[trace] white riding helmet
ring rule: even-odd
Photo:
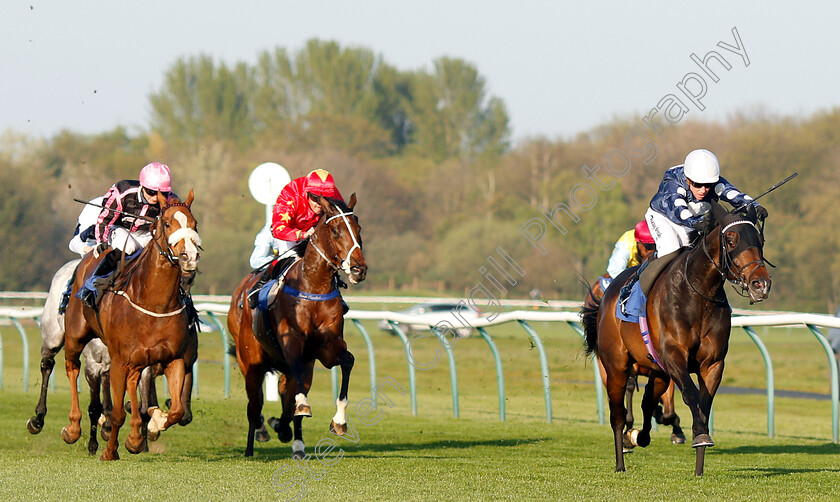
[[[687,178],[696,183],[714,183],[718,181],[720,176],[720,166],[717,157],[710,151],[703,149],[699,149],[691,152],[687,155],[684,165],[684,172]]]

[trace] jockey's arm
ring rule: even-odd
[[[632,255],[632,249],[627,244],[626,239],[622,237],[616,243],[612,254],[608,262],[607,268],[607,272],[610,277],[613,278],[617,277],[621,272],[625,270]],[[635,239],[632,244],[635,245]]]
[[[718,183],[715,185],[714,190],[719,199],[728,203],[734,208],[739,208],[749,203],[753,200],[750,196],[743,193],[724,178],[720,176]]]
[[[659,190],[651,202],[651,208],[663,215],[673,222],[680,225],[690,227],[702,218],[698,216],[689,208],[687,197],[688,191],[680,185],[678,181],[671,177],[666,177],[660,186]]]
[[[119,191],[116,185],[113,185],[104,196],[102,202],[103,209],[98,216],[95,229],[95,238],[97,243],[108,242],[110,228],[119,222],[121,215],[110,210],[122,210],[121,199],[122,195]]]

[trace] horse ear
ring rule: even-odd
[[[331,216],[335,212],[334,209],[327,199],[323,196],[319,195],[317,200],[323,209],[325,214]]]
[[[191,187],[191,189],[185,202],[186,207],[190,207],[194,199],[194,191]]]
[[[357,201],[355,191],[351,196],[348,203],[348,208],[352,211]]]

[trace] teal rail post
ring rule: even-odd
[[[774,438],[774,392],[775,388],[774,379],[774,372],[771,359],[765,345],[754,330],[748,326],[744,326],[743,328],[756,345],[760,351],[765,363],[767,387],[767,422],[768,438]]]
[[[359,320],[353,319],[352,321],[361,334],[366,344],[369,359],[370,377],[371,398],[375,408],[377,404],[377,396],[376,392],[377,386],[375,361],[373,343],[367,331]]]
[[[331,370],[331,382],[333,394],[334,399],[338,399],[339,393],[339,365],[335,365]]]
[[[546,419],[548,423],[552,423],[552,406],[551,399],[550,378],[546,354],[541,340],[535,330],[524,320],[518,320],[519,324],[527,331],[539,352],[542,373],[542,377],[545,397]]]
[[[459,403],[458,384],[456,366],[454,355],[450,344],[445,338],[436,328],[432,327],[431,330],[437,337],[447,353],[449,363],[450,377],[452,393],[453,409],[453,414],[454,418],[459,418]]]
[[[838,366],[832,348],[819,328],[813,325],[807,325],[808,329],[816,336],[826,353],[828,357],[830,371],[831,387],[832,423],[832,439],[835,444],[839,442],[838,437],[838,427],[840,424],[840,412],[838,382]]]
[[[226,398],[230,396],[230,374],[231,370],[230,363],[230,356],[226,353],[229,345],[227,333],[225,328],[214,313],[208,311],[207,315],[220,331],[223,344],[223,354],[222,354],[224,369],[224,394]]]
[[[505,393],[503,369],[499,352],[495,344],[492,339],[487,333],[483,327],[476,328],[479,333],[489,346],[494,358],[495,362],[497,378],[500,422],[504,422],[506,417],[505,412]]]
[[[392,329],[401,339],[403,343],[408,365],[411,407],[413,417],[417,415],[417,407],[416,384],[415,369],[409,341],[401,326],[391,321],[387,321]]]
[[[604,385],[600,374],[598,356],[593,352],[592,357],[594,376],[596,391],[597,409],[599,425],[605,425],[604,395]],[[585,334],[579,323],[566,321],[567,322],[585,341]],[[654,421],[654,427],[656,425]]]

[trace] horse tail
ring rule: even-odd
[[[585,346],[587,355],[594,353],[597,347],[597,318],[601,300],[592,297],[592,303],[589,302],[585,303],[580,312],[582,322],[585,336]]]

